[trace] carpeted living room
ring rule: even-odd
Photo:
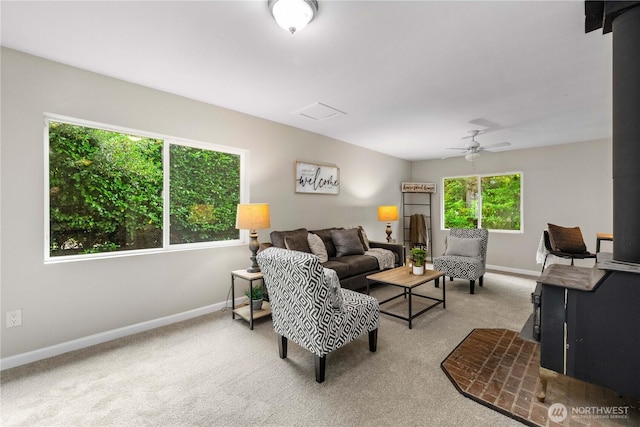
[[[637,115],[636,46],[640,2],[408,1],[290,0],[303,6],[308,22],[282,24],[277,9],[288,0],[53,2],[1,2],[1,270],[0,423],[4,426],[184,425],[363,426],[638,425],[640,421],[636,379],[639,317],[630,304],[639,297],[635,279],[640,258],[636,227],[637,169],[640,153],[632,142]],[[250,271],[272,254],[284,253],[322,270],[321,304],[338,319],[359,299],[380,310],[367,320],[376,325],[349,342],[320,355],[282,334],[275,275]],[[558,317],[539,314],[558,305],[556,290],[586,298],[614,287],[625,290],[587,307],[605,307],[584,320],[579,309]],[[555,223],[581,235],[579,253],[565,253],[558,240],[544,241]],[[246,316],[252,287],[266,284],[265,306],[248,322]],[[268,216],[259,222],[242,218],[242,207],[268,206]],[[446,272],[445,257],[473,258],[476,265]],[[343,253],[342,238],[356,228],[361,248]],[[472,237],[473,254],[456,239],[479,230],[486,240]],[[280,230],[305,231],[302,246],[289,235],[274,239]],[[586,334],[576,338],[571,325],[577,317]],[[412,272],[425,251],[425,273]],[[335,260],[352,256],[348,268]]]

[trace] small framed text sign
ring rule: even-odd
[[[324,194],[339,195],[339,168],[332,165],[320,164],[297,161],[295,163],[295,193]]]
[[[436,193],[436,183],[429,183],[407,182],[402,182],[402,193],[408,192],[415,193]]]

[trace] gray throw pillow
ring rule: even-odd
[[[481,256],[480,252],[481,248],[481,239],[477,238],[460,238],[453,236],[447,236],[447,246],[445,255],[470,257],[477,258]]]
[[[360,241],[363,247],[364,251],[366,251],[370,250],[369,242],[368,237],[365,232],[362,226],[358,225],[359,226],[347,226],[343,228],[346,229],[354,229],[358,230],[358,233]]]
[[[332,230],[332,240],[336,248],[336,257],[339,257],[349,255],[364,255],[364,250],[360,238],[358,229],[348,229],[344,230]]]
[[[316,255],[319,259],[320,263],[328,262],[328,253],[323,241],[319,236],[312,233],[308,233],[307,238],[308,244],[312,254]]]
[[[285,245],[286,249],[298,251],[302,252],[311,253],[310,247],[309,247],[306,234],[297,234],[299,235],[285,237]]]

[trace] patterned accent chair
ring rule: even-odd
[[[341,288],[336,272],[322,267],[317,257],[312,254],[272,247],[258,253],[257,261],[261,269],[271,305],[274,329],[278,337],[280,359],[287,357],[287,339],[291,340],[314,354],[316,381],[320,383],[324,381],[327,354],[358,338],[368,332],[369,351],[376,352],[379,309],[377,298]]]
[[[457,278],[465,279],[470,281],[470,294],[474,294],[475,286],[475,281],[479,278],[479,286],[483,287],[483,277],[486,267],[486,256],[488,241],[488,229],[460,229],[452,228],[446,243],[446,250],[444,255],[439,257],[434,258],[433,264],[435,270],[443,271],[450,279]]]

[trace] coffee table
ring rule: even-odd
[[[421,285],[429,282],[435,279],[435,288],[439,286],[439,278],[444,276],[445,272],[434,270],[425,270],[424,275],[417,275],[409,274],[409,267],[398,267],[393,269],[382,271],[366,277],[367,281],[366,293],[369,294],[370,283],[381,283],[403,288],[403,292],[383,301],[379,301],[379,305],[386,303],[401,297],[408,298],[408,317],[406,317],[380,309],[380,312],[400,319],[408,321],[409,329],[412,329],[412,320],[422,314],[440,304],[444,305],[442,309],[446,308],[445,288],[446,280],[442,280],[442,299],[439,299],[427,296],[413,293],[413,289]],[[412,297],[419,297],[436,301],[436,303],[414,314],[412,311]]]

